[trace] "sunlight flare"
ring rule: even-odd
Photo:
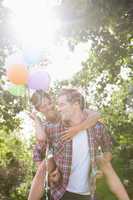
[[[60,21],[56,17],[52,9],[52,8],[51,4],[47,1],[39,0],[38,1],[26,0],[21,1],[13,0],[12,2],[8,1],[5,2],[5,6],[6,5],[13,11],[12,22],[13,28],[19,41],[21,41],[22,45],[30,45],[34,43],[34,46],[40,47],[40,48],[48,45],[52,43],[53,43],[54,39],[57,29],[59,29],[60,25]]]

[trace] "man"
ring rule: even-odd
[[[97,125],[91,129],[90,129],[84,133],[80,133],[73,138],[72,141],[66,144],[65,145],[64,152],[62,149],[63,159],[65,164],[61,166],[60,162],[57,159],[56,163],[60,163],[58,167],[64,169],[64,185],[61,186],[64,188],[64,195],[59,199],[63,200],[72,199],[86,199],[85,194],[90,192],[93,197],[94,193],[95,185],[92,184],[95,182],[96,164],[96,155],[100,147],[102,149],[103,153],[102,157],[98,159],[99,166],[103,173],[112,192],[116,195],[118,199],[125,200],[129,199],[127,194],[117,175],[115,173],[112,167],[110,162],[111,156],[110,148],[111,146],[111,142],[110,138],[107,134],[105,128],[102,123],[97,123]],[[72,89],[66,89],[61,92],[59,96],[58,101],[59,110],[61,114],[61,117],[63,121],[69,120],[70,126],[75,125],[80,122],[84,120],[84,116],[83,111],[84,107],[84,102],[82,97],[79,92]],[[90,177],[87,176],[89,171],[92,172]],[[58,154],[55,158],[58,159]],[[51,135],[51,140],[53,139]],[[88,143],[85,142],[88,141]],[[80,152],[79,150],[80,147]],[[67,173],[66,171],[67,168]],[[70,168],[70,173],[69,171]]]
[[[96,155],[99,150],[99,146],[102,151],[102,156],[99,157],[98,162],[100,168],[105,176],[110,189],[116,196],[120,200],[129,200],[128,196],[120,180],[114,171],[110,162],[111,158],[110,148],[111,146],[111,142],[110,138],[106,133],[105,127],[101,123],[97,123],[94,127],[73,137],[72,141],[62,143],[62,137],[64,129],[64,125],[60,123],[56,124],[56,127],[52,124],[46,125],[46,131],[50,138],[54,151],[54,159],[58,168],[61,172],[62,176],[62,181],[59,185],[52,188],[51,189],[52,196],[54,200],[65,200],[88,199],[90,195],[89,194],[93,197],[95,189],[96,160]],[[71,126],[75,126],[83,121],[85,117],[83,111],[83,98],[80,93],[72,89],[67,90],[63,90],[59,96],[58,107],[63,121],[67,121],[67,125]],[[88,178],[88,172],[91,172],[91,174]],[[38,185],[40,188],[41,184]],[[41,173],[41,171],[37,173]]]
[[[42,123],[35,113],[31,115],[33,120],[34,118],[36,131],[36,136],[39,143],[35,146],[34,155],[34,160],[39,168],[36,174],[32,184],[31,190],[28,199],[31,200],[38,199],[41,197],[37,195],[43,192],[43,185],[45,177],[45,165],[44,161],[41,165],[42,158],[41,155],[43,154],[43,150],[45,150],[43,147],[45,146],[46,136],[44,129],[45,126],[49,124],[49,122],[56,126],[56,124],[60,121],[61,121],[59,113],[56,111],[52,103],[50,96],[46,93],[42,91],[38,91],[33,94],[31,100],[37,111],[39,111],[44,114],[46,119],[45,124],[44,122],[42,127]],[[70,139],[79,131],[84,129],[85,128],[93,126],[97,121],[100,117],[100,116],[97,112],[91,111],[84,111],[84,113],[87,117],[86,121],[81,124],[82,125],[77,125],[66,130],[65,131],[65,135],[63,135],[62,140],[62,141]],[[56,167],[56,170],[52,173],[49,175],[50,181],[54,183],[58,181],[60,176],[58,169]],[[42,186],[36,189],[36,185],[37,185],[39,184]],[[41,173],[38,172],[40,169]]]

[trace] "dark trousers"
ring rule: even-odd
[[[91,199],[90,195],[82,195],[70,192],[66,191],[63,196],[60,200],[91,200]]]
[[[63,196],[60,200],[100,200],[95,197],[93,198],[95,199],[91,199],[90,195],[82,195],[70,192],[66,191]],[[50,192],[49,190],[48,196],[48,200],[53,200],[53,199],[50,194]],[[44,196],[40,199],[42,200],[46,200],[46,198],[45,193]]]

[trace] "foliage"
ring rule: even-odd
[[[29,184],[31,180],[33,168],[32,164],[31,153],[27,146],[19,139],[13,133],[11,134],[1,131],[0,134],[0,185],[0,189],[1,187],[0,195],[0,199],[4,199],[6,200],[10,199],[14,200],[17,199],[21,200],[22,199],[26,199],[26,195],[28,190]]]

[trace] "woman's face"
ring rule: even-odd
[[[46,96],[42,101],[41,105],[39,106],[38,106],[37,110],[45,115],[46,119],[50,120],[54,118],[55,116],[56,111],[55,110],[53,102],[48,98]]]
[[[50,111],[53,110],[53,105],[50,99],[45,97],[42,101],[40,105],[38,106],[37,110],[45,115],[46,114],[48,114],[46,113]]]

